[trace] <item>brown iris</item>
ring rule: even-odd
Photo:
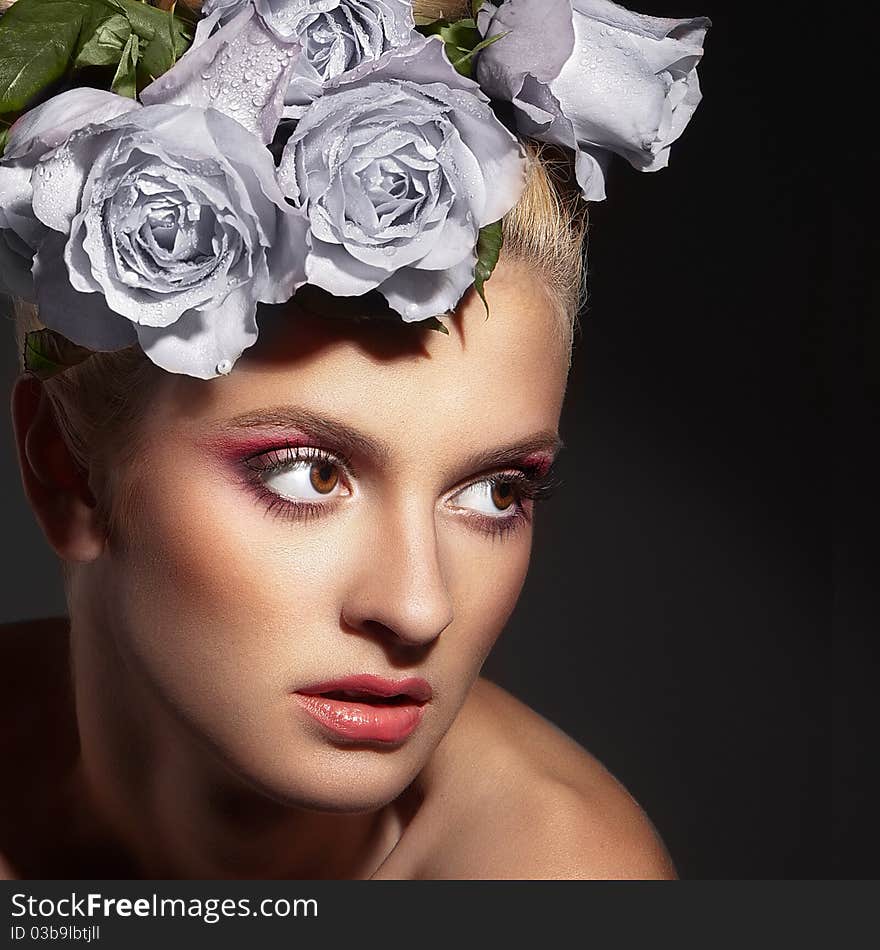
[[[506,510],[510,505],[514,503],[516,495],[514,485],[510,482],[497,481],[492,483],[492,489],[491,496],[493,504],[500,510]]]
[[[339,474],[337,466],[329,462],[319,462],[311,465],[310,470],[310,481],[313,488],[320,493],[327,494],[331,492],[337,485],[339,480]]]

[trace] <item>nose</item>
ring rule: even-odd
[[[343,609],[343,619],[348,626],[364,633],[383,633],[404,645],[423,646],[433,642],[453,620],[453,603],[442,573],[433,511],[424,510],[416,498],[403,500],[394,514],[384,507],[375,533],[371,537],[354,581],[349,589]]]

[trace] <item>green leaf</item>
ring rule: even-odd
[[[440,35],[446,43],[454,45],[466,45],[469,49],[469,38],[476,34],[477,41],[480,37],[474,20],[469,18],[458,20],[452,20],[445,18],[430,20],[425,18],[423,22],[417,26],[417,31],[425,36]]]
[[[132,34],[131,26],[127,18],[121,14],[116,14],[103,22],[83,46],[73,63],[76,68],[88,66],[115,66],[120,62],[127,43]]]
[[[476,45],[463,56],[459,58],[457,62],[453,64],[460,73],[462,71],[459,66],[470,62],[475,55],[482,50],[508,35],[510,31],[507,31],[483,40]],[[470,69],[464,74],[470,76]]]
[[[431,317],[419,322],[429,329],[437,331],[449,335],[449,329],[436,317]]]
[[[172,64],[184,53],[191,43],[192,35],[186,24],[171,11],[165,11],[138,0],[106,0],[124,13],[130,22],[132,31],[146,44],[155,40],[167,48],[168,63]]]
[[[417,15],[415,18],[416,27],[416,31],[425,36],[436,35],[440,33],[441,29],[448,27],[451,21],[445,18],[437,19]]]
[[[477,15],[483,4],[484,0],[472,0],[471,8],[473,18],[476,19]]]
[[[474,55],[508,34],[502,33],[487,39],[483,39],[473,18],[465,18],[454,21],[444,18],[421,23],[417,27],[417,31],[426,36],[437,35],[443,40],[446,53],[453,67],[461,74],[472,78],[472,62]]]
[[[111,91],[119,95],[134,99],[137,94],[137,64],[139,57],[139,39],[135,33],[131,33],[126,43],[111,86]]]
[[[468,18],[452,22],[441,30],[441,35],[447,45],[452,45],[458,48],[469,50],[480,41],[481,37],[473,19]]]
[[[478,258],[474,273],[474,287],[484,304],[488,318],[489,310],[484,291],[484,284],[491,276],[498,261],[503,244],[503,234],[502,221],[500,220],[480,229],[477,247],[477,254]]]
[[[22,110],[41,91],[64,75],[72,61],[85,20],[100,20],[100,10],[108,19],[112,12],[102,0],[19,0],[0,18],[0,113]]]
[[[43,380],[53,377],[68,368],[82,362],[93,354],[91,350],[75,345],[60,334],[49,329],[28,332],[25,336],[24,355],[25,369]]]
[[[173,66],[186,47],[181,49],[177,32],[177,22],[171,9],[166,13],[166,20],[164,29],[158,30],[147,44],[142,54],[139,70],[141,85],[145,85],[165,72]]]
[[[93,65],[116,65],[121,59],[128,37],[122,37],[121,17],[127,21],[131,32],[137,36],[146,61],[140,74],[145,82],[169,69],[190,45],[193,35],[188,25],[172,11],[165,11],[138,0],[18,0],[0,19],[0,114],[23,110],[44,90],[75,69]],[[115,34],[122,43],[117,59],[112,58]],[[111,19],[114,24],[109,33],[102,27]]]
[[[7,143],[10,131],[10,127],[2,126],[4,127],[0,127],[0,156],[1,158],[4,151]]]

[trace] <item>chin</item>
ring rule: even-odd
[[[373,811],[387,805],[400,796],[425,765],[425,753],[418,753],[411,742],[402,746],[385,748],[362,745],[329,745],[321,749],[302,750],[291,754],[289,762],[281,762],[276,758],[264,762],[226,763],[246,784],[264,797],[284,806],[331,813],[356,813]]]

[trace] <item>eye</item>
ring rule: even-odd
[[[498,476],[473,483],[454,495],[452,499],[456,507],[473,509],[481,514],[493,517],[509,517],[510,509],[515,508],[520,499],[518,486],[515,479]]]
[[[290,501],[318,501],[322,499],[333,498],[347,493],[343,484],[340,466],[330,458],[301,458],[282,463],[272,470],[263,472],[261,479],[266,488],[277,495]]]

